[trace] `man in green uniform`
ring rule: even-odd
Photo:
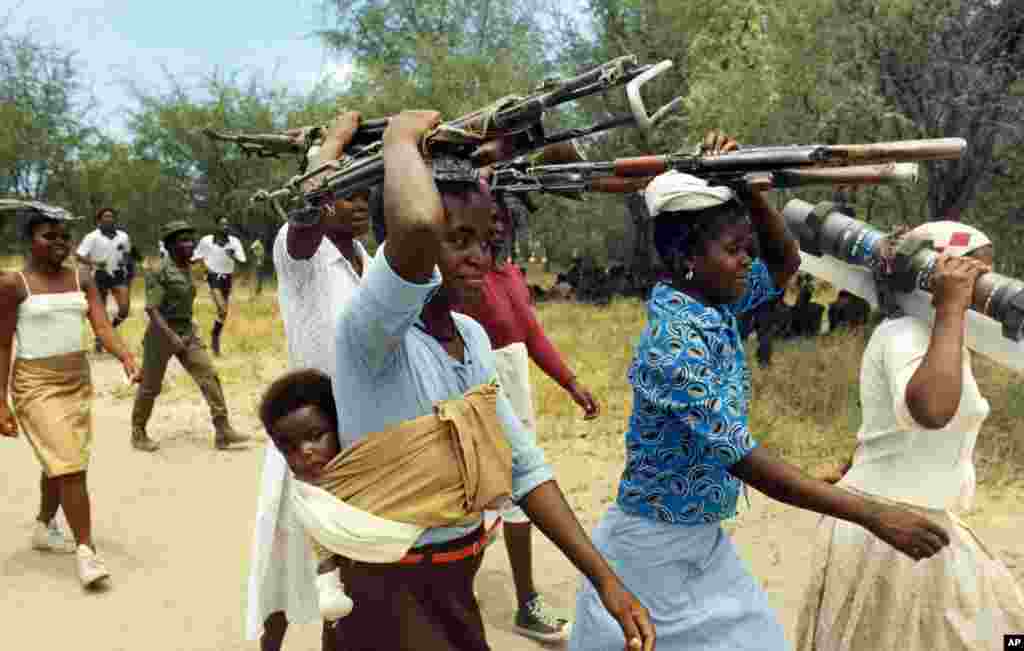
[[[221,383],[210,358],[195,332],[193,321],[193,305],[196,294],[190,271],[191,260],[195,245],[195,230],[187,221],[177,220],[165,224],[161,231],[161,240],[168,253],[157,270],[146,275],[146,312],[150,319],[144,338],[143,370],[132,413],[132,445],[137,449],[151,452],[160,447],[145,432],[156,398],[160,392],[168,361],[174,355],[196,382],[208,404],[216,433],[215,446],[223,450],[232,444],[247,441],[249,437],[236,433],[230,425]]]

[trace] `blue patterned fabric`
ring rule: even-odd
[[[637,347],[628,376],[634,390],[633,412],[626,438],[626,462],[616,502],[626,512],[670,523],[693,525],[720,521],[734,516],[741,482],[727,471],[756,447],[747,425],[750,379],[736,317],[781,294],[766,266],[758,259],[752,265],[745,295],[732,305],[709,307],[664,283],[654,287],[648,305],[648,322]]]

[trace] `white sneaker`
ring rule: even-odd
[[[100,581],[109,577],[109,572],[104,563],[97,553],[84,545],[79,545],[77,549],[77,559],[79,576],[83,587],[90,587]]]
[[[317,575],[316,582],[318,593],[319,607],[322,617],[325,621],[332,622],[348,615],[353,608],[354,604],[350,597],[344,592],[344,588],[336,571]]]
[[[32,546],[35,550],[59,553],[73,553],[77,550],[75,543],[65,535],[55,518],[48,525],[36,520],[32,538]]]

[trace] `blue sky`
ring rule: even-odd
[[[214,70],[263,75],[263,80],[303,93],[325,76],[343,81],[350,67],[328,54],[311,32],[321,26],[321,14],[317,0],[282,0],[274,2],[227,0],[173,0],[169,2],[150,0],[16,0],[11,14],[14,31],[29,31],[39,39],[73,50],[99,105],[92,119],[115,135],[125,137],[124,116],[135,104],[124,82],[130,79],[148,89],[167,88],[165,69],[188,85]]]

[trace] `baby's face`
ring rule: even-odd
[[[327,463],[339,453],[338,435],[329,418],[318,406],[306,405],[282,417],[272,424],[272,440],[285,457],[288,464],[297,478],[309,482],[320,476]]]

